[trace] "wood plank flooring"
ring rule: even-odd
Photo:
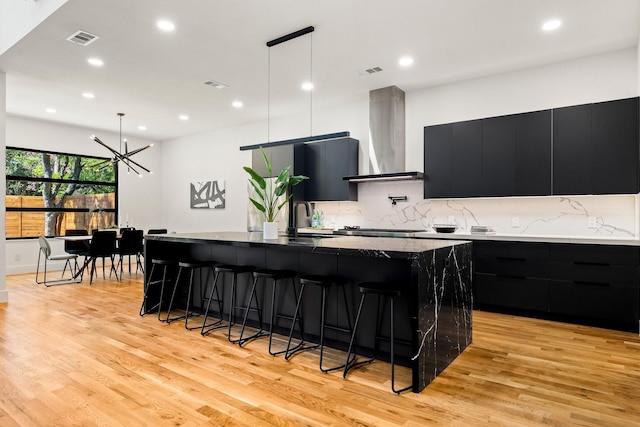
[[[222,330],[203,337],[196,331],[185,331],[183,323],[163,324],[153,316],[138,317],[142,293],[142,275],[127,276],[120,282],[105,280],[47,288],[35,284],[33,274],[8,276],[9,303],[0,306],[0,426],[274,426],[415,426],[438,425],[475,426],[487,425],[620,426],[640,425],[640,339],[636,334],[474,311],[473,344],[422,393],[395,395],[390,391],[390,365],[380,362],[353,370],[345,381],[339,371],[324,375],[318,369],[318,353],[303,352],[288,361],[267,354],[267,339],[256,340],[242,348],[228,343]],[[398,381],[408,380],[408,370],[402,368]]]

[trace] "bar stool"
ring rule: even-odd
[[[167,278],[167,268],[178,265],[174,261],[163,259],[151,259],[152,267],[144,291],[143,301],[140,310],[140,317],[150,313],[157,308],[158,310],[158,321],[167,321],[160,318],[161,307],[163,300],[165,285],[170,282]],[[160,286],[160,297],[158,303],[147,310],[146,305],[150,289],[158,285]],[[162,275],[161,279],[152,279],[157,266],[162,269]]]
[[[194,280],[194,274],[196,270],[200,270],[200,275],[204,269],[209,269],[213,272],[214,271],[215,263],[211,261],[181,261],[177,263],[179,268],[174,286],[167,314],[167,323],[171,323],[177,320],[185,319],[185,329],[190,330],[200,328],[203,326],[189,327],[188,324],[189,318],[202,315],[193,311],[191,306],[193,298]],[[185,314],[171,318],[170,315],[171,311],[174,307],[175,298],[180,282],[180,278],[183,273],[183,270],[188,270],[189,278],[187,293],[187,299],[185,309]],[[204,291],[205,287],[202,286],[202,277],[201,275],[200,286],[200,302],[204,301]]]
[[[302,275],[300,278],[301,287],[296,306],[296,310],[294,316],[294,322],[290,331],[285,359],[287,360],[299,351],[305,351],[320,348],[320,354],[319,367],[321,371],[325,373],[344,368],[345,364],[328,368],[323,368],[323,358],[325,329],[329,329],[345,333],[352,334],[352,327],[345,287],[347,279],[337,276],[311,275]],[[321,305],[320,338],[320,343],[306,346],[304,345],[304,338],[301,334],[301,341],[296,347],[292,348],[290,346],[293,333],[293,327],[295,320],[300,314],[300,308],[304,292],[306,285],[320,286],[322,294]],[[343,301],[348,323],[348,328],[343,327],[326,323],[326,301],[328,291],[334,287],[339,287],[342,289]],[[355,354],[353,358],[355,361]]]
[[[252,272],[254,268],[250,266],[244,266],[225,264],[214,265],[214,282],[212,286],[208,300],[208,305],[200,334],[205,335],[211,331],[222,327],[222,312],[220,312],[221,319],[212,323],[207,325],[207,321],[209,316],[209,311],[208,311],[214,290],[217,292],[217,286],[220,276],[224,274],[232,274],[232,281],[230,302],[228,320],[228,330],[227,335],[228,341],[234,343],[239,341],[231,338],[231,332],[232,328],[235,324],[235,316],[236,308],[235,304],[237,281],[238,275]],[[242,306],[237,309],[243,308]]]
[[[395,339],[394,334],[394,300],[402,295],[399,285],[392,283],[370,282],[359,283],[359,289],[362,294],[353,330],[343,374],[343,378],[346,378],[348,371],[354,367],[373,362],[375,359],[378,340],[387,338],[380,336],[381,323],[380,322],[380,303],[382,298],[390,301],[390,335],[389,339],[390,343],[391,376],[392,382],[391,387],[393,392],[397,394],[412,388],[412,384],[396,391],[395,384],[395,371],[394,348]],[[377,296],[377,307],[373,357],[362,361],[349,361],[353,346],[362,309],[367,295],[372,294]]]
[[[278,282],[289,279],[293,290],[294,301],[298,301],[294,278],[298,275],[295,271],[285,270],[259,269],[253,272],[253,283],[250,294],[248,303],[245,307],[245,313],[238,343],[240,346],[249,341],[267,335],[269,336],[269,353],[273,356],[288,352],[288,347],[283,350],[275,352],[272,350],[273,332],[273,327],[276,318],[284,318],[293,321],[292,330],[295,325],[295,316],[285,314],[276,312],[275,302],[277,286]],[[257,286],[261,279],[265,286],[267,280],[272,280],[271,314],[268,334],[264,331],[262,317],[262,311],[260,308],[257,293]],[[248,317],[249,311],[257,311],[259,320],[259,330],[251,336],[244,337],[244,332]],[[302,335],[302,319],[299,317],[298,322],[300,332]],[[255,308],[251,308],[251,304],[254,299],[255,296]]]

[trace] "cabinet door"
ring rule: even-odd
[[[553,109],[553,126],[554,130],[553,153],[553,194],[563,195],[593,194],[592,179],[592,167],[591,119],[592,111],[591,104]]]
[[[482,120],[474,120],[472,121],[454,123],[452,128],[453,136],[452,163],[452,197],[476,197],[482,195],[482,188],[481,184],[482,176]]]
[[[424,198],[446,198],[452,196],[452,178],[453,144],[453,124],[444,124],[442,125],[429,126],[424,128]]]
[[[324,165],[326,162],[326,147],[321,143],[305,144],[305,175],[309,177],[309,180],[305,182],[305,200],[312,201],[321,200],[325,193],[325,169]]]
[[[592,109],[593,179],[593,194],[631,194],[639,192],[638,173],[639,154],[638,149],[638,98],[627,99],[593,104]]]
[[[482,196],[509,196],[515,194],[515,116],[501,116],[482,120]]]
[[[551,110],[547,110],[515,115],[515,194],[521,196],[532,196],[536,195],[543,196],[551,194]]]
[[[337,201],[348,200],[357,200],[356,185],[342,179],[343,176],[357,175],[358,171],[358,141],[353,139],[341,139],[332,141],[322,142],[325,146],[324,187],[324,193],[322,198],[313,200]]]

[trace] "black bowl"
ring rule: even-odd
[[[454,225],[436,224],[435,224],[431,227],[438,233],[452,233],[456,231],[458,227],[458,226]]]

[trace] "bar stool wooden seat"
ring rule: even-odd
[[[200,308],[200,312],[196,312],[192,305],[194,297],[194,275],[197,270],[202,274],[204,270],[208,270],[214,273],[215,262],[209,261],[181,261],[177,263],[179,268],[175,282],[167,314],[167,323],[171,323],[178,320],[185,319],[185,328],[188,330],[197,329],[201,329],[202,325],[190,327],[188,324],[190,318],[202,315],[202,305]],[[187,297],[185,309],[185,314],[171,318],[170,314],[174,307],[177,291],[180,285],[180,277],[184,274],[188,271],[189,276],[186,297]],[[202,285],[202,275],[199,280],[200,296],[200,303],[204,302],[204,296],[207,279],[205,279],[205,286]]]
[[[235,314],[237,310],[244,307],[236,307],[236,291],[238,275],[250,273],[256,269],[251,266],[247,266],[227,264],[219,264],[214,266],[214,282],[210,291],[207,308],[205,311],[205,316],[201,330],[201,334],[205,335],[209,332],[224,326],[222,323],[223,319],[221,299],[219,294],[217,294],[218,298],[220,313],[221,318],[207,325],[207,321],[210,316],[209,313],[210,304],[213,296],[213,291],[218,292],[218,285],[221,275],[229,274],[232,276],[232,280],[228,319],[228,327],[227,338],[229,342],[236,343],[239,339],[231,339],[232,328],[235,324]]]
[[[355,367],[373,362],[376,357],[377,344],[380,339],[388,339],[390,343],[391,380],[391,387],[393,392],[397,394],[412,388],[412,384],[400,389],[395,389],[395,363],[394,346],[395,342],[394,331],[394,300],[402,296],[402,292],[399,284],[378,282],[364,282],[359,284],[359,289],[361,293],[361,298],[350,343],[343,373],[343,377],[346,378],[348,371]],[[377,307],[373,357],[362,361],[350,360],[360,317],[366,297],[371,294],[377,296]],[[381,323],[380,320],[380,311],[381,299],[390,303],[390,335],[388,338],[380,336]]]
[[[158,320],[162,321],[166,321],[166,319],[161,319],[161,308],[163,300],[165,287],[170,281],[167,277],[167,271],[169,267],[172,267],[178,264],[174,261],[155,258],[151,260],[152,266],[147,282],[145,286],[143,299],[140,310],[140,317],[148,314],[157,309]],[[158,302],[153,307],[149,308],[146,307],[148,296],[151,289],[160,286],[160,296]],[[154,270],[155,272],[157,267],[162,269],[162,275],[160,279],[154,279]]]
[[[293,292],[294,301],[297,301],[297,293],[294,279],[297,275],[295,271],[287,270],[260,269],[253,271],[253,282],[248,301],[244,309],[245,313],[238,343],[241,346],[251,340],[265,336],[269,336],[269,344],[268,351],[273,356],[285,353],[287,348],[277,351],[273,351],[273,330],[274,324],[277,318],[282,318],[287,319],[293,322],[292,329],[295,325],[295,319],[293,315],[288,315],[277,311],[276,303],[275,302],[276,298],[277,284],[284,280],[290,280],[291,287]],[[266,284],[268,279],[272,281],[272,296],[271,301],[269,331],[265,332],[262,316],[262,311],[260,307],[259,300],[257,293],[257,288],[260,283]],[[250,336],[245,337],[244,333],[248,317],[250,311],[258,312],[259,330]],[[302,319],[298,318],[299,331],[302,333]],[[251,305],[255,298],[255,307],[252,308]]]
[[[329,329],[351,335],[353,330],[349,310],[345,288],[347,281],[345,278],[337,276],[313,275],[301,275],[300,280],[301,287],[296,306],[296,310],[294,314],[294,322],[289,333],[287,349],[285,360],[291,358],[295,353],[320,348],[320,354],[319,367],[322,372],[326,373],[344,368],[345,364],[328,368],[323,367],[325,330]],[[291,343],[294,330],[295,318],[301,316],[301,303],[303,299],[304,290],[307,285],[320,286],[322,295],[321,304],[320,335],[320,343],[309,345],[304,345],[304,336],[301,335],[301,342],[292,348]],[[327,324],[326,319],[327,306],[326,301],[329,290],[335,287],[340,287],[342,291],[343,302],[348,325],[347,327],[331,324]]]

